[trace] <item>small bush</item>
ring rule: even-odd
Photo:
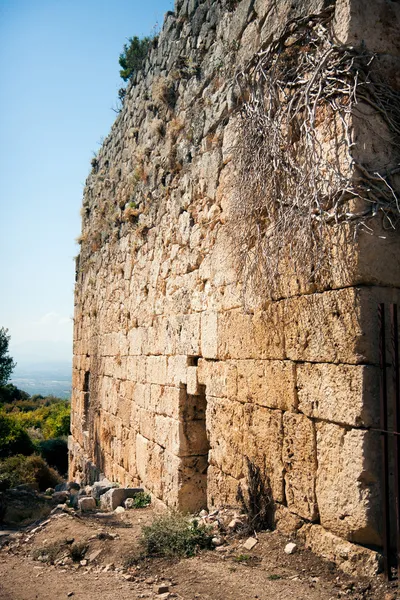
[[[62,438],[56,438],[54,439],[44,440],[39,442],[38,447],[39,452],[43,459],[47,462],[49,466],[55,468],[60,474],[66,474],[68,470],[68,447],[66,439]]]
[[[149,37],[145,37],[141,39],[136,36],[128,39],[129,44],[125,44],[122,52],[119,57],[119,64],[121,68],[120,73],[121,78],[125,81],[129,80],[135,72],[139,71],[148,53],[150,47],[152,43],[152,39]]]
[[[209,528],[195,520],[176,512],[171,512],[158,516],[151,525],[143,527],[143,532],[142,545],[146,554],[152,556],[168,556],[187,557],[192,556],[202,549],[210,549],[213,547],[212,542],[212,535]]]
[[[71,557],[74,562],[78,562],[83,559],[87,551],[88,547],[88,545],[83,543],[74,543],[70,548],[70,555]]]
[[[133,508],[137,509],[146,507],[147,506],[151,503],[151,496],[148,494],[143,492],[139,492],[141,493],[136,494],[133,499]]]
[[[41,456],[33,455],[27,457],[20,454],[15,456],[9,457],[4,460],[0,461],[0,481],[7,482],[7,487],[15,487],[21,484],[28,484],[41,491],[45,491],[47,488],[52,487],[61,482],[62,480],[55,470],[48,466]]]

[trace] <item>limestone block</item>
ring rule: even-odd
[[[313,552],[328,561],[333,562],[338,565],[341,570],[350,575],[358,577],[362,576],[367,577],[372,577],[377,575],[381,570],[381,556],[379,553],[364,547],[348,542],[326,530],[322,526],[314,524],[303,526],[300,530],[298,535],[304,539],[306,546]]]
[[[244,469],[243,450],[244,444],[244,409],[243,405],[235,401],[219,398],[210,398],[207,398],[207,409],[206,416],[207,432],[210,445],[209,462],[224,472],[237,479],[244,477],[245,470]]]
[[[130,419],[131,406],[132,402],[131,403],[131,398],[127,398],[124,396],[120,395],[117,397],[118,401],[115,413],[121,420],[124,423],[128,424]]]
[[[109,490],[100,497],[100,506],[103,510],[107,510],[111,511],[115,510],[118,506],[122,506],[124,501],[128,498],[134,498],[138,493],[143,492],[143,488],[115,488]]]
[[[150,397],[151,393],[151,384],[142,384],[136,383],[134,389],[134,395],[133,399],[135,404],[139,407],[149,409],[151,405]]]
[[[199,393],[199,385],[198,381],[197,372],[198,370],[196,366],[189,366],[187,369],[187,393],[193,395],[198,395]]]
[[[183,421],[179,423],[179,451],[177,454],[182,457],[197,456],[205,456],[207,457],[209,449],[209,441],[207,435],[206,428],[204,420],[191,420],[187,421]]]
[[[295,410],[297,403],[295,372],[295,364],[289,361],[271,361],[249,360],[243,360],[234,362],[237,369],[238,379],[237,388],[238,386],[237,397],[238,400],[245,403],[250,402],[263,406],[273,408],[278,408],[284,410]]]
[[[180,424],[178,420],[162,415],[154,415],[154,426],[151,438],[150,436],[146,436],[154,440],[154,442],[163,448],[167,449],[171,453],[177,456],[179,455],[180,447]]]
[[[268,310],[252,315],[239,310],[234,310],[218,314],[218,358],[222,360],[230,359],[248,359],[252,358],[279,359],[284,358],[283,327],[281,322],[280,307],[272,304]]]
[[[290,535],[296,532],[304,523],[304,521],[296,515],[291,512],[287,507],[280,504],[276,504],[274,513],[275,525],[276,529],[286,535]]]
[[[285,333],[286,349],[288,358],[299,361],[344,363],[355,364],[362,362],[378,364],[378,329],[377,308],[378,302],[400,302],[400,290],[392,288],[362,287],[360,288],[349,288],[290,299],[281,303],[282,323]]]
[[[357,282],[365,284],[379,285],[400,288],[400,243],[397,229],[384,228],[382,222],[376,218],[369,223],[374,235],[361,231],[358,239],[357,248],[357,265],[356,269],[357,277]],[[380,150],[378,156],[383,155]]]
[[[189,356],[198,356],[200,353],[200,314],[192,314],[190,315],[186,315],[182,323],[179,340],[177,344],[177,350],[179,354],[185,354]]]
[[[291,360],[303,360],[315,362],[340,362],[355,363],[361,360],[356,350],[356,339],[363,334],[359,320],[359,306],[353,288],[341,290],[290,299],[284,302],[282,307],[287,355]]]
[[[167,360],[167,378],[165,383],[178,387],[182,385],[186,384],[187,378],[187,356],[183,355],[176,355],[174,356],[169,356]]]
[[[318,467],[316,483],[316,492],[322,526],[336,534],[350,541],[365,544],[381,544],[379,525],[380,518],[380,482],[379,477],[380,465],[379,437],[376,433],[355,429],[347,429],[331,423],[317,423],[317,445]]]
[[[198,377],[200,382],[206,386],[206,394],[210,396],[221,397],[236,398],[237,392],[237,376],[236,367],[232,364],[226,362],[214,361],[207,361],[199,360]]]
[[[136,448],[138,471],[138,475],[144,486],[154,494],[157,498],[162,498],[164,502],[171,506],[177,507],[177,503],[179,483],[178,478],[179,467],[181,462],[179,458],[169,453],[158,445],[150,441],[138,434],[136,438]]]
[[[155,415],[153,411],[147,410],[143,408],[137,408],[136,411],[135,424],[135,428],[140,434],[149,439],[154,441],[155,435],[155,426],[156,428],[155,419]]]
[[[282,416],[280,411],[272,410],[254,405],[246,405],[244,411],[243,454],[250,459],[251,462],[260,469],[260,473],[263,478],[269,479],[274,499],[279,502],[284,501],[282,451],[283,439]]]
[[[146,378],[148,383],[154,383],[165,384],[167,380],[167,358],[164,356],[147,356]]]
[[[208,468],[207,476],[208,480],[207,487],[207,501],[209,509],[216,508],[223,506],[236,506],[238,503],[236,496],[237,496],[239,481],[231,476],[223,472],[217,467],[210,464]]]
[[[218,317],[216,313],[212,312],[205,312],[201,314],[201,355],[205,358],[217,358],[218,352]]]
[[[178,419],[180,412],[180,407],[182,400],[182,394],[185,393],[183,389],[177,387],[154,385],[151,385],[150,402],[151,409],[158,414],[170,417],[174,419]]]
[[[145,343],[146,337],[146,329],[142,327],[137,327],[130,330],[127,337],[129,346],[129,355],[134,356],[142,355],[142,351]]]
[[[207,507],[207,475],[208,463],[207,456],[194,456],[182,458],[179,465],[179,484],[177,498],[180,509],[188,512],[195,513]]]
[[[322,419],[327,421],[357,426],[370,426],[378,422],[379,402],[379,372],[377,368],[372,366],[305,363],[297,365],[297,381],[299,405],[299,410],[307,416]]]
[[[103,494],[107,492],[111,489],[117,487],[117,484],[108,480],[108,479],[105,478],[102,480],[94,483],[92,487],[92,497],[96,500],[98,500]]]
[[[314,426],[313,422],[303,415],[292,413],[284,413],[283,420],[284,437],[283,444],[283,464],[285,472],[285,486],[287,505],[291,511],[308,520],[315,520],[318,516],[318,509],[315,492],[315,484],[317,465],[317,457]]]

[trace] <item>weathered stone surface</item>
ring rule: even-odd
[[[92,497],[82,497],[78,499],[78,507],[82,512],[86,512],[91,511],[96,509],[96,502],[94,498]]]
[[[274,515],[275,525],[276,529],[287,535],[292,534],[302,527],[304,521],[297,515],[293,513],[285,506],[277,504],[274,510]]]
[[[238,200],[236,143],[240,143],[239,92],[234,75],[255,53],[277,40],[289,20],[316,13],[326,6],[322,0],[289,1],[244,0],[225,10],[226,3],[185,0],[177,5],[178,15],[168,14],[156,48],[151,48],[142,70],[135,73],[109,137],[103,143],[87,180],[83,203],[81,251],[77,261],[74,331],[73,394],[69,446],[71,478],[83,485],[107,477],[125,487],[143,485],[164,504],[189,510],[237,503],[238,485],[246,493],[249,462],[259,468],[276,502],[276,524],[288,533],[299,528],[301,521],[321,519],[321,525],[340,536],[365,543],[379,543],[378,502],[374,436],[362,429],[376,423],[378,346],[377,303],[400,302],[399,232],[386,231],[379,217],[367,222],[374,236],[361,232],[355,241],[351,231],[339,224],[323,237],[332,258],[319,275],[310,263],[310,278],[301,276],[291,264],[292,247],[280,248],[276,290],[257,293],[244,283],[239,264],[243,253],[232,215],[233,202]],[[358,0],[339,0],[335,3],[334,28],[338,38],[356,45],[363,40],[380,54],[374,61],[376,72],[388,74],[398,88],[398,8],[385,0],[367,8]],[[343,173],[349,172],[354,160],[379,173],[399,163],[386,125],[367,106],[359,103],[349,122],[353,140],[352,157],[343,157]],[[343,149],[335,147],[336,119],[323,111],[316,116],[318,135],[330,137],[322,149],[327,155]],[[97,499],[113,485],[104,481],[91,491]],[[372,208],[357,200],[360,210]],[[338,257],[341,253],[346,259],[345,269]]]
[[[312,421],[300,414],[285,413],[283,417],[283,428],[284,432],[283,445],[283,465],[285,472],[285,486],[287,505],[291,511],[308,520],[315,520],[318,516],[318,509],[315,491],[315,484],[317,468],[317,454],[314,425]]]
[[[379,374],[377,368],[370,366],[337,365],[329,364],[304,363],[297,365],[298,408],[301,412],[310,417],[319,418],[327,421],[357,426],[370,426],[377,423],[379,407],[375,399],[379,397]]]
[[[316,482],[316,492],[321,524],[324,528],[350,541],[366,544],[380,544],[381,540],[379,528],[380,518],[380,481],[379,477],[380,467],[379,437],[374,433],[362,430],[348,429],[329,423],[317,423],[317,450],[318,468]]]
[[[245,361],[235,361],[235,365],[237,370],[237,396],[238,400],[244,403],[248,402],[271,408],[278,408],[284,410],[290,410],[296,408],[297,400],[295,374],[295,365],[289,361],[258,361],[249,360]]]
[[[100,497],[100,505],[101,509],[106,510],[112,511],[121,506],[127,498],[132,498],[140,492],[143,492],[143,488],[115,488],[109,490]]]
[[[381,555],[371,549],[348,542],[326,530],[320,525],[313,524],[303,526],[298,535],[305,540],[306,545],[315,553],[321,556],[327,560],[336,563],[342,571],[351,575],[372,577],[377,575],[381,570]]]

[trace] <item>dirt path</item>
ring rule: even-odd
[[[16,533],[8,537],[0,552],[0,600],[52,600],[70,597],[74,600],[97,598],[101,600],[171,599],[192,600],[284,600],[291,598],[298,600],[335,600],[340,597],[355,600],[391,600],[395,599],[394,589],[384,585],[382,578],[377,578],[373,581],[352,579],[300,547],[294,555],[286,555],[284,549],[288,539],[276,532],[260,534],[258,543],[252,551],[245,551],[242,546],[243,540],[233,539],[222,550],[205,552],[193,558],[180,560],[152,559],[137,560],[139,553],[138,544],[143,523],[151,521],[153,514],[151,508],[140,511],[130,511],[120,516],[78,518],[67,514],[54,516],[36,530]],[[83,543],[88,547],[82,563],[69,561],[57,565],[40,562],[41,552],[65,540]]]

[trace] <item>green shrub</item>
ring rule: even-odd
[[[160,515],[156,518],[151,525],[143,527],[142,547],[147,555],[166,556],[175,556],[186,557],[193,556],[198,551],[205,548],[212,549],[212,535],[209,528],[202,524],[199,524],[197,520],[192,520],[188,517],[177,512],[171,512]]]
[[[133,499],[133,508],[137,509],[146,507],[147,506],[151,503],[151,496],[148,494],[144,492],[139,492],[141,493],[136,494]]]
[[[128,39],[129,44],[125,44],[122,52],[119,57],[119,65],[121,66],[120,75],[124,81],[128,81],[135,72],[139,71],[148,53],[153,38],[145,37],[141,39],[135,36]]]
[[[53,438],[55,439],[43,440],[38,443],[38,450],[43,459],[47,462],[49,466],[55,468],[61,474],[66,474],[68,470],[68,446],[65,438]]]
[[[16,454],[30,455],[34,449],[34,445],[25,429],[10,415],[0,413],[0,458],[4,458]]]
[[[8,418],[19,428],[24,430],[33,428],[39,430],[43,439],[51,439],[69,435],[70,425],[70,405],[68,401],[58,400],[54,402],[50,399],[43,399],[51,402],[47,405],[43,404],[34,410],[22,411],[18,405],[13,407],[12,411],[7,413]],[[19,453],[23,453],[21,450]]]
[[[36,455],[26,456],[20,454],[12,456],[0,461],[0,481],[6,482],[8,487],[14,487],[21,484],[28,484],[41,491],[45,491],[47,488],[52,487],[61,482],[62,480],[55,470],[48,466],[42,457]]]
[[[64,436],[68,436],[70,432],[70,404],[67,402],[60,403],[50,406],[48,414],[43,426],[43,431],[45,439],[49,439]]]

